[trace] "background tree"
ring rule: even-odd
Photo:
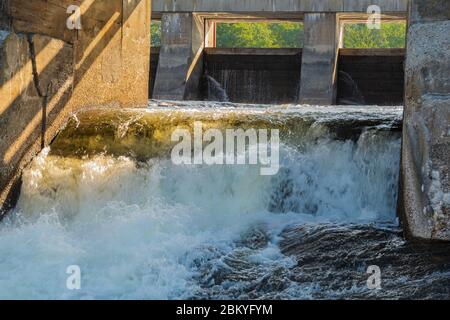
[[[217,26],[217,47],[226,48],[301,48],[303,45],[303,24],[294,22],[272,23],[255,23],[243,22],[241,23],[219,23]]]
[[[255,23],[251,22],[242,22],[238,23],[217,23],[217,47],[222,48],[303,48],[304,28],[303,23],[293,22],[285,22],[271,23],[259,22]],[[347,24],[344,28],[344,48],[405,48],[406,23],[402,22],[389,22],[387,23],[382,23],[380,30],[367,28],[366,24]],[[161,43],[161,22],[152,22],[151,26],[152,38],[152,47],[158,47]]]
[[[151,46],[153,47],[157,47],[161,46],[161,22],[159,21],[152,21],[151,24]]]
[[[406,28],[406,23],[394,22],[381,24],[381,29],[370,29],[364,24],[347,24],[344,28],[345,31],[344,36],[344,48],[405,48]]]

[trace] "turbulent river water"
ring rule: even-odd
[[[0,224],[0,298],[89,299],[248,299],[435,298],[448,299],[450,295],[450,254],[448,245],[411,244],[405,241],[396,216],[402,107],[243,106],[226,103],[175,103],[151,101],[148,109],[122,110],[99,108],[74,115],[52,145],[35,158],[24,172],[21,194],[16,208]],[[192,128],[193,121],[201,121],[207,128],[275,128],[280,130],[280,171],[275,176],[262,176],[257,165],[174,165],[170,158],[171,134],[175,128]],[[79,266],[81,273],[81,290],[67,290],[68,266]],[[380,267],[381,289],[369,289],[367,268],[374,265]]]

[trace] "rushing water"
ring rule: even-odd
[[[407,244],[403,239],[395,213],[400,149],[401,108],[361,107],[307,107],[297,106],[261,107],[206,103],[173,104],[152,102],[148,110],[122,110],[100,109],[81,113],[73,117],[53,144],[36,157],[24,173],[22,190],[18,205],[0,224],[0,298],[100,299],[259,298],[313,299],[332,298],[450,298],[450,260],[448,247]],[[258,167],[249,165],[175,166],[168,156],[171,147],[170,134],[177,127],[191,127],[194,120],[201,121],[208,127],[221,129],[233,127],[279,128],[281,137],[280,170],[276,176],[261,176]],[[66,268],[77,264],[81,269],[81,290],[70,291],[66,287]],[[382,289],[368,290],[366,270],[372,264],[381,268]]]

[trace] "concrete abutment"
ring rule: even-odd
[[[450,240],[450,72],[450,2],[446,0],[429,1],[425,0],[411,0],[405,72],[405,106],[401,174],[401,213],[405,227],[409,237],[426,240]]]

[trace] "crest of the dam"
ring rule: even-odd
[[[450,1],[446,0],[137,0],[0,0],[0,202],[2,214],[12,207],[19,191],[22,170],[38,152],[50,144],[70,114],[83,108],[101,105],[116,107],[142,107],[147,105],[149,98],[171,100],[200,100],[202,77],[206,74],[218,79],[229,69],[247,71],[248,81],[254,83],[253,92],[239,92],[239,84],[231,83],[230,99],[237,103],[242,96],[251,103],[296,103],[328,106],[341,103],[341,91],[338,85],[340,71],[351,75],[358,81],[368,104],[404,104],[402,156],[399,208],[400,217],[410,238],[450,241],[450,172]],[[242,21],[301,21],[305,25],[304,45],[302,49],[223,49],[215,47],[216,21]],[[368,21],[368,8],[373,5],[380,7],[382,21],[408,20],[406,49],[346,49],[342,47],[343,25],[348,22]],[[160,49],[150,48],[150,25],[152,20],[161,20],[162,37]],[[264,72],[265,78],[260,83],[252,81],[252,72]],[[240,72],[234,78],[245,77]]]

